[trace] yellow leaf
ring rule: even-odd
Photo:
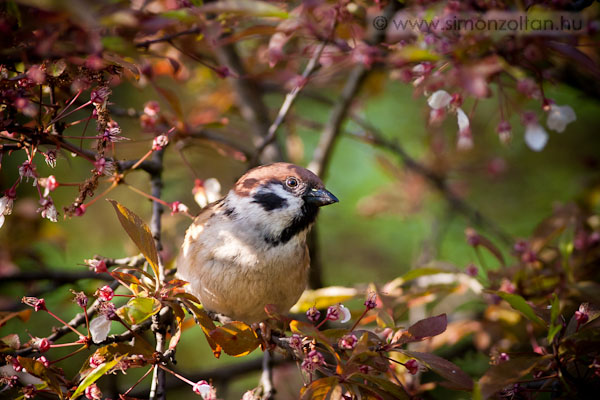
[[[116,201],[111,199],[107,200],[113,205],[122,226],[144,256],[150,265],[156,277],[158,277],[159,266],[158,254],[153,237],[148,226],[143,221],[140,217]]]

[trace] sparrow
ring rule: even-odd
[[[310,263],[310,258],[306,241],[307,235],[317,216],[320,207],[338,202],[337,198],[327,190],[319,177],[307,169],[288,163],[275,163],[251,169],[239,179],[225,197],[205,206],[188,229],[176,263],[177,277],[190,283],[184,288],[200,300],[205,309],[249,324],[264,321],[267,317],[264,306],[274,305],[277,311],[285,313],[295,304],[306,287]]]

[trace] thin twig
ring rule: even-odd
[[[237,52],[234,44],[228,44],[216,48],[216,54],[219,59],[221,64],[226,66],[231,72],[231,80],[236,96],[236,102],[240,110],[241,115],[249,124],[252,130],[252,140],[255,147],[259,147],[268,132],[270,124],[269,115],[269,111],[263,100],[263,93],[261,89],[254,80],[249,77]],[[278,161],[282,159],[281,150],[273,143],[266,147],[259,162],[266,163]]]
[[[165,35],[161,37],[154,39],[147,40],[135,43],[135,47],[147,48],[151,45],[157,43],[164,42],[168,42],[174,39],[182,36],[198,34],[202,33],[202,27],[197,27],[171,34]]]
[[[319,176],[323,176],[334,144],[340,132],[341,126],[347,114],[351,104],[362,83],[367,75],[368,71],[364,65],[360,64],[353,68],[341,94],[334,107],[320,137],[319,142],[313,154],[313,158],[307,167],[312,171]]]
[[[302,74],[302,77],[298,84],[287,94],[274,121],[269,127],[268,131],[262,142],[257,148],[256,153],[251,162],[251,166],[257,163],[266,147],[275,140],[277,130],[284,120],[300,92],[306,85],[310,77],[316,68],[323,50],[328,42],[324,41],[318,47],[306,66]]]

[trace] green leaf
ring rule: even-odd
[[[551,316],[550,327],[548,331],[547,339],[549,343],[552,343],[555,336],[559,333],[562,328],[562,324],[557,324],[557,320],[560,312],[560,302],[556,293],[554,293],[552,302],[551,303]]]
[[[354,298],[357,294],[357,290],[353,288],[339,287],[334,286],[330,287],[322,288],[314,290],[305,290],[301,297],[290,311],[293,313],[304,313],[310,308],[314,306],[318,309],[324,309],[332,305]]]
[[[149,228],[140,217],[116,201],[111,199],[107,200],[113,205],[122,226],[144,256],[150,265],[157,280],[159,275],[159,267],[158,254],[154,240]]]
[[[418,278],[424,276],[436,274],[446,272],[445,270],[438,268],[423,267],[425,268],[418,268],[410,270],[399,278],[401,284]]]
[[[50,76],[55,77],[59,77],[65,70],[67,66],[66,61],[63,59],[59,59],[59,60],[52,62],[47,65],[46,71]]]
[[[118,309],[117,312],[122,319],[126,322],[133,325],[139,324],[160,311],[161,307],[161,303],[157,299],[150,297],[134,297],[128,301],[126,305]]]
[[[222,347],[224,352],[231,356],[237,357],[246,355],[253,351],[260,343],[260,342],[256,333],[249,325],[239,321],[233,321],[217,328],[210,332],[210,337],[218,344]]]
[[[105,50],[112,51],[121,54],[135,54],[135,48],[132,43],[126,40],[119,36],[104,36],[101,38],[101,42]]]
[[[498,291],[490,292],[497,295],[509,303],[510,306],[516,310],[519,311],[527,318],[531,321],[545,327],[546,323],[535,313],[532,307],[528,304],[524,298],[519,295]]]
[[[102,376],[104,375],[117,364],[120,360],[127,355],[123,355],[117,358],[116,358],[111,361],[103,363],[97,367],[88,375],[83,379],[75,391],[69,398],[74,399],[81,395],[85,390],[88,387],[95,382]]]

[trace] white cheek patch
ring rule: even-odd
[[[243,224],[240,225],[254,231],[258,230],[269,236],[276,237],[300,214],[303,203],[302,199],[285,190],[281,185],[276,184],[272,184],[258,190],[270,192],[286,200],[285,206],[267,211],[262,206],[254,200],[255,191],[248,196],[239,196],[232,191],[228,194],[226,204],[230,208],[235,210],[235,219]]]

